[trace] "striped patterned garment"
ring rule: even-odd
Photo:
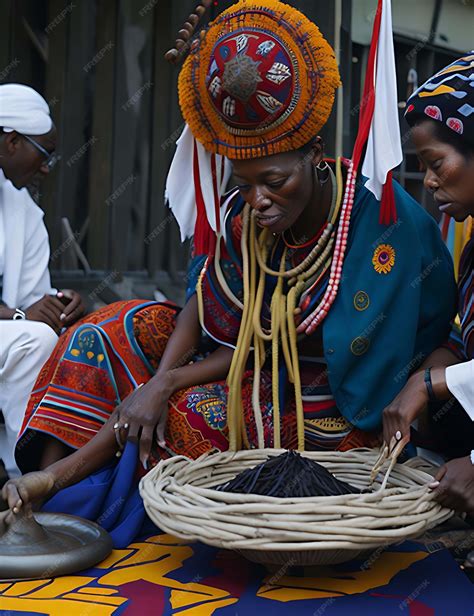
[[[147,382],[156,369],[147,358],[158,362],[174,327],[178,309],[172,305],[142,300],[129,300],[108,305],[81,320],[61,336],[50,358],[41,369],[29,400],[16,449],[17,462],[23,472],[35,470],[42,451],[43,439],[33,438],[38,432],[54,438],[74,449],[80,448],[93,438],[110,417],[116,405],[135,389],[138,384]]]
[[[464,351],[467,359],[474,359],[474,279],[473,273],[474,247],[474,239],[471,239],[463,251],[459,268],[458,286],[459,292],[459,313]]]
[[[324,358],[300,357],[300,362],[305,431],[305,442],[308,450],[337,450],[353,428],[341,414],[337,407],[329,385],[327,365]]]

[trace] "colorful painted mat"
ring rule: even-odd
[[[271,615],[352,616],[474,616],[474,588],[446,550],[430,552],[418,544],[407,542],[397,548],[376,552],[367,561],[316,569],[281,569],[270,573],[263,567],[249,562],[231,552],[221,551],[199,544],[187,544],[167,535],[161,534],[133,544],[127,549],[114,551],[110,557],[96,568],[71,576],[41,581],[0,584],[0,616],[39,614],[58,616],[83,616],[136,615],[223,616],[250,615],[262,613]]]

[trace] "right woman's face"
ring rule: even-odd
[[[424,183],[426,189],[432,193],[440,211],[445,213],[462,223],[469,215],[474,215],[474,156],[468,159],[452,145],[439,140],[434,131],[433,121],[428,120],[412,128],[412,139],[425,174]]]

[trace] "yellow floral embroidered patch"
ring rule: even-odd
[[[395,258],[396,254],[394,248],[388,244],[381,244],[375,249],[374,254],[372,259],[372,263],[376,272],[380,274],[388,274],[392,269],[395,263]]]

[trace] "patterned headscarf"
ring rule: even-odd
[[[248,159],[297,149],[311,141],[325,124],[332,110],[336,90],[341,83],[334,52],[315,25],[296,9],[277,0],[241,0],[218,16],[193,48],[181,72],[179,82],[179,95],[182,112],[195,138],[210,152],[234,159]]]
[[[411,127],[424,116],[440,122],[459,135],[469,143],[474,144],[474,51],[468,55],[457,60],[440,71],[415,91],[408,101],[405,113],[405,118]]]

